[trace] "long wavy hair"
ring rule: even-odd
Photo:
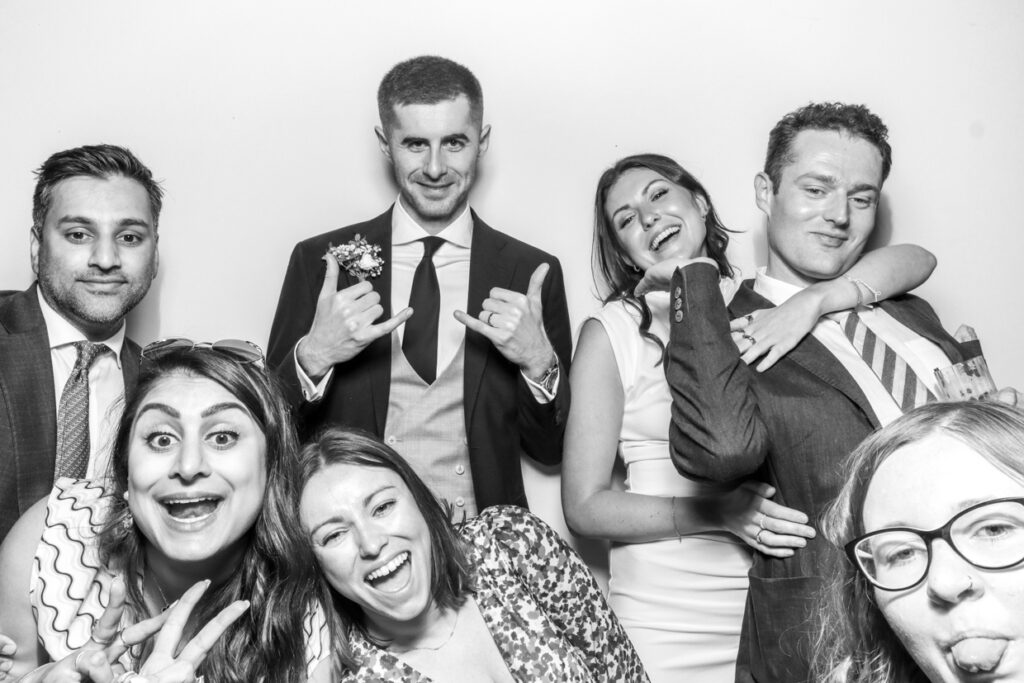
[[[877,469],[894,451],[937,433],[942,433],[963,442],[1012,479],[1024,483],[1024,412],[1000,403],[973,401],[928,404],[906,414],[866,439],[850,456],[847,462],[845,483],[837,499],[822,517],[822,529],[827,539],[841,549],[848,542],[864,533],[863,508],[868,488]],[[830,683],[927,683],[927,679],[907,652],[875,603],[873,587],[850,562],[845,561],[840,572],[825,585],[821,598],[822,614],[812,665],[812,680]],[[922,472],[920,486],[927,487],[928,472]]]
[[[302,447],[294,475],[295,484],[292,489],[291,510],[298,510],[305,486],[316,474],[333,465],[348,465],[386,469],[395,472],[408,487],[429,531],[431,552],[431,595],[438,607],[457,608],[463,605],[472,587],[470,570],[462,544],[450,522],[450,514],[422,480],[401,456],[374,436],[360,430],[328,427]],[[360,664],[354,659],[349,641],[349,632],[356,630],[369,640],[382,647],[367,631],[363,607],[333,590],[320,572],[318,595],[323,605],[335,605],[327,616],[332,640],[334,673],[339,676],[346,670],[355,670]],[[308,546],[309,538],[300,530],[302,541]]]
[[[705,247],[709,258],[715,261],[722,277],[732,277],[733,269],[725,257],[731,231],[721,223],[709,194],[700,182],[676,161],[663,155],[647,153],[625,157],[603,172],[598,181],[595,197],[594,213],[595,217],[594,250],[595,285],[607,291],[602,302],[622,301],[636,310],[640,315],[639,334],[656,345],[664,354],[664,343],[650,331],[652,315],[644,297],[634,295],[634,289],[643,277],[643,272],[636,269],[628,258],[606,209],[607,195],[626,171],[637,168],[644,168],[654,171],[670,182],[702,198],[707,206]]]
[[[273,379],[259,366],[241,363],[216,350],[198,348],[172,351],[143,362],[138,386],[126,405],[115,440],[109,474],[110,506],[107,520],[99,534],[99,552],[103,565],[122,571],[127,587],[127,605],[136,620],[153,616],[145,603],[143,583],[146,571],[145,546],[150,542],[131,521],[131,514],[123,494],[127,491],[129,451],[137,412],[153,388],[176,377],[205,378],[220,385],[239,400],[258,425],[266,441],[265,463],[267,479],[278,484],[265,490],[262,509],[246,538],[246,546],[238,568],[225,583],[208,589],[197,609],[197,624],[204,624],[235,600],[250,600],[251,608],[218,639],[197,672],[209,683],[294,682],[305,681],[305,643],[301,625],[309,603],[301,578],[309,571],[302,561],[304,546],[284,531],[283,503],[275,499],[291,500],[286,469],[297,453],[297,442],[286,404]],[[148,656],[149,647],[142,651],[142,658]]]

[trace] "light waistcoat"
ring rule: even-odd
[[[431,385],[427,385],[411,366],[402,351],[401,345],[393,332],[391,348],[391,382],[384,440],[407,460],[438,498],[452,506],[454,523],[478,515],[473,488],[463,402],[464,341],[453,358]]]

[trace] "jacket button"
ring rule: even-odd
[[[677,310],[674,315],[675,322],[682,322],[683,318],[683,316],[682,312]]]

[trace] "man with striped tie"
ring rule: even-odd
[[[0,292],[0,541],[25,509],[49,493],[56,477],[94,478],[105,474],[123,394],[137,383],[140,348],[125,336],[125,316],[146,296],[158,268],[157,227],[163,192],[150,171],[127,148],[94,144],[52,154],[37,172],[30,237],[32,266],[37,281],[25,291]]]
[[[860,267],[851,274],[875,225],[879,195],[892,161],[883,121],[863,106],[827,103],[809,105],[785,116],[771,131],[765,167],[755,178],[756,203],[767,217],[768,265],[740,287],[727,312],[737,319],[782,303],[815,283],[835,283],[862,304],[855,309],[823,317],[797,346],[764,373],[747,367],[739,353],[757,344],[757,332],[745,332],[739,349],[731,342],[729,317],[722,307],[715,271],[703,262],[676,269],[671,284],[675,310],[666,371],[674,398],[671,440],[676,466],[687,475],[722,481],[752,477],[768,481],[777,491],[775,501],[806,513],[813,524],[839,489],[844,458],[869,432],[929,398],[935,389],[934,370],[980,352],[957,342],[943,330],[929,304],[916,297],[896,294],[892,279]],[[737,669],[737,681],[800,683],[807,680],[817,590],[842,556],[819,536],[785,559],[755,553]],[[780,522],[764,518],[758,539],[770,541]]]

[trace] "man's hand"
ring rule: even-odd
[[[519,366],[530,379],[539,379],[555,360],[555,353],[544,329],[541,293],[543,283],[549,270],[549,264],[540,264],[531,276],[526,294],[500,288],[492,288],[489,297],[484,300],[478,320],[461,311],[454,311],[455,318],[470,329],[487,337],[504,357]]]
[[[322,377],[336,364],[350,360],[377,338],[389,334],[412,315],[412,309],[407,307],[388,320],[378,324],[373,323],[383,312],[379,295],[368,282],[363,281],[337,292],[340,267],[332,254],[323,258],[326,263],[326,272],[322,288],[318,297],[315,315],[309,333],[300,343],[297,352],[298,361],[309,377],[315,381]]]

